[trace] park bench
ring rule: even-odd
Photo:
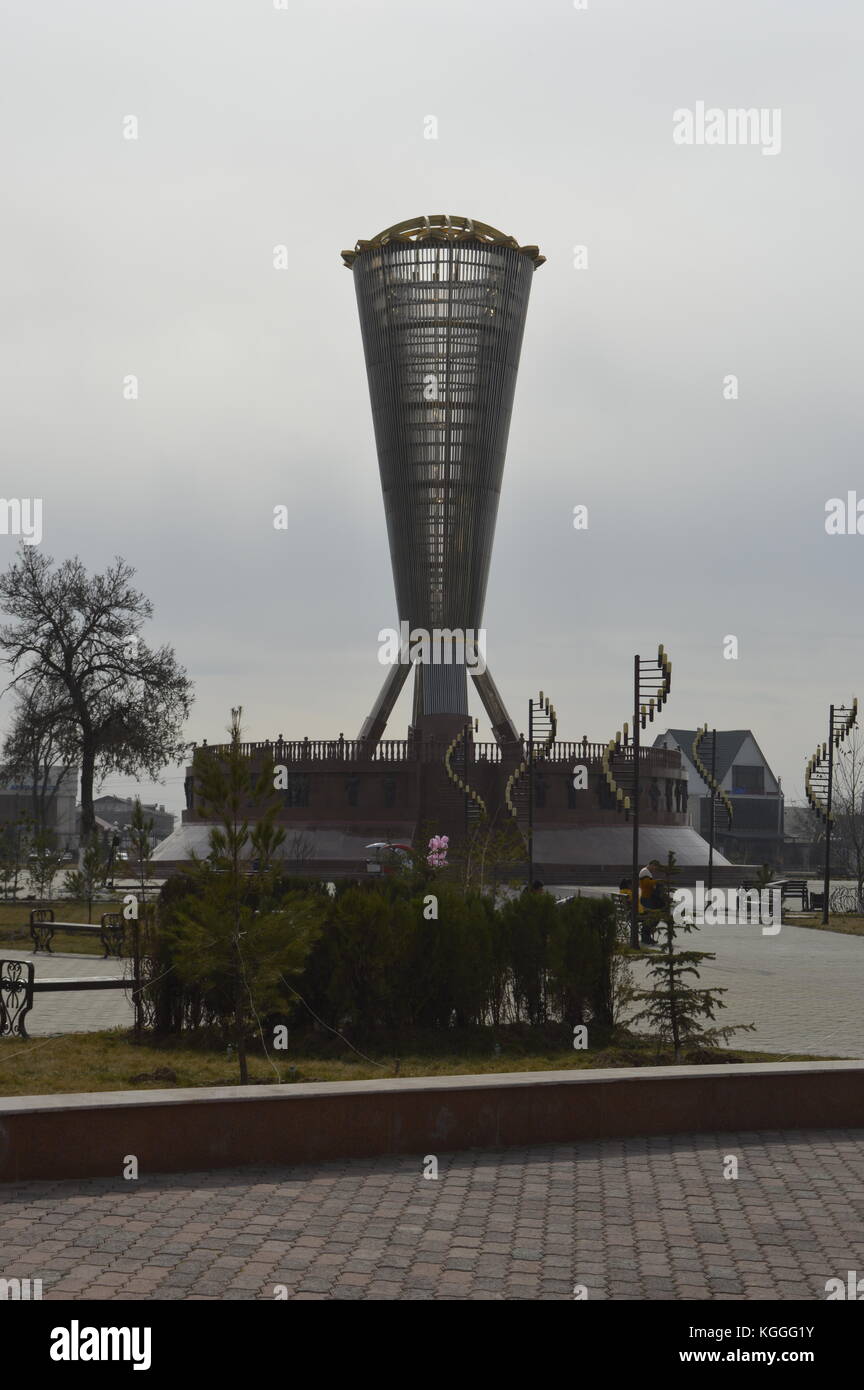
[[[799,898],[801,903],[801,910],[805,912],[810,909],[810,896],[806,879],[789,879],[781,882],[782,901],[784,905],[788,898]]]
[[[619,892],[612,894],[614,906],[617,933],[619,940],[626,940],[629,944],[632,921],[632,907],[630,895]],[[639,914],[640,939],[644,945],[653,940],[653,934],[663,913],[656,909],[646,909],[644,905]]]
[[[628,933],[631,920],[631,902],[630,897],[620,892],[612,894],[616,923],[616,927],[624,934]]]
[[[123,955],[125,940],[125,923],[121,912],[103,913],[99,925],[63,922],[55,920],[54,910],[50,908],[35,908],[30,911],[30,935],[33,942],[33,953],[43,950],[53,954],[51,942],[56,931],[67,933],[87,935],[98,935],[104,949],[103,959],[118,958]]]
[[[108,977],[53,978],[36,981],[33,962],[0,959],[0,1037],[7,1036],[27,1038],[26,1017],[33,1006],[34,993],[45,993],[100,990],[131,989],[136,1013],[136,1029],[139,1029],[142,1014],[141,983],[137,978]]]

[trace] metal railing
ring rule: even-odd
[[[254,759],[270,756],[276,764],[297,764],[316,761],[369,762],[380,764],[442,761],[449,745],[441,740],[381,740],[372,751],[360,740],[338,739],[325,740],[270,740],[242,743],[239,748],[243,756]],[[534,740],[534,746],[538,761],[567,764],[573,762],[600,763],[605,745],[599,742],[579,741],[555,741],[541,759],[542,741]],[[679,750],[644,747],[639,752],[640,764],[669,768],[681,768]],[[499,763],[503,757],[501,747],[495,742],[470,742],[469,761]],[[221,756],[228,754],[230,744],[213,744],[194,748]],[[528,740],[522,739],[520,745],[522,752],[527,751]],[[624,749],[621,755],[626,758],[630,750]]]

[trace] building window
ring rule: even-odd
[[[358,777],[351,777],[345,781],[345,787],[348,805],[354,807],[358,806],[360,781]]]
[[[297,806],[309,806],[309,777],[304,775],[288,774],[286,781],[286,785],[283,791],[283,804],[290,807]]]
[[[765,795],[764,776],[764,770],[763,766],[745,765],[734,765],[732,771],[732,794]]]
[[[595,779],[595,790],[598,807],[602,810],[610,810],[615,809],[617,804],[615,795],[612,792],[607,783],[605,776],[601,775]]]
[[[384,807],[394,807],[396,799],[396,788],[397,786],[396,779],[392,777],[384,778],[382,783]]]

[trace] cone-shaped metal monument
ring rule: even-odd
[[[477,633],[481,625],[521,345],[533,272],[545,260],[534,246],[523,246],[490,226],[464,217],[437,215],[400,223],[343,255],[355,278],[399,618],[415,629]],[[466,665],[426,664],[416,668],[414,726],[427,716],[468,714]],[[374,743],[380,738],[409,668],[402,664],[393,668],[360,737]],[[487,671],[474,678],[499,739],[516,736]]]

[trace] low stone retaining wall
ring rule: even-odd
[[[837,1061],[542,1072],[327,1083],[0,1098],[0,1182],[116,1175],[120,1181],[127,1155],[137,1157],[140,1175],[273,1163],[292,1164],[403,1153],[423,1155],[470,1148],[493,1148],[683,1132],[864,1128],[864,1061]]]

